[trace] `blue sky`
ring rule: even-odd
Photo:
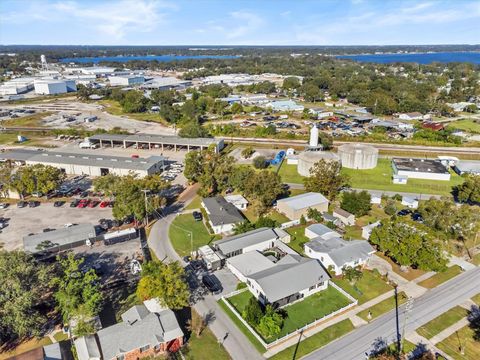
[[[480,0],[436,0],[424,1],[402,0],[255,0],[68,0],[0,0],[0,44],[85,45],[315,45],[461,44],[480,44]]]

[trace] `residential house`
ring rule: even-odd
[[[424,115],[419,112],[411,112],[409,113],[402,113],[398,115],[398,118],[402,120],[421,120],[425,119]]]
[[[304,110],[304,106],[302,105],[297,104],[295,101],[291,100],[280,100],[276,101],[273,101],[266,104],[265,106],[272,109],[272,111],[296,111],[300,112]]]
[[[252,251],[263,251],[274,247],[280,242],[288,243],[290,240],[290,235],[282,229],[273,229],[264,227],[241,234],[225,238],[214,242],[213,245],[214,249],[226,258],[228,258]]]
[[[370,203],[375,205],[379,205],[381,204],[381,200],[382,200],[380,196],[372,195],[371,198]]]
[[[212,228],[215,234],[227,233],[231,233],[236,225],[244,221],[245,219],[240,211],[232,204],[228,202],[221,195],[216,197],[204,198],[202,201],[202,205],[206,210],[208,217],[208,222]]]
[[[312,224],[305,228],[305,236],[310,239],[321,237],[325,239],[329,239],[335,237],[340,237],[341,235],[337,232],[326,226],[322,224]]]
[[[347,211],[340,208],[338,208],[333,211],[333,216],[334,216],[340,220],[343,224],[347,226],[351,226],[355,225],[355,215],[352,214]]]
[[[317,237],[308,242],[304,246],[305,254],[310,257],[319,260],[326,269],[332,268],[336,275],[340,275],[344,267],[352,266],[350,267],[364,266],[375,250],[367,241],[361,240],[355,240],[347,241],[338,237],[326,239],[321,237]]]
[[[321,212],[325,212],[329,210],[328,209],[329,202],[323,195],[319,193],[311,192],[307,193],[278,200],[277,203],[277,210],[285,215],[292,220],[296,220],[300,219],[302,215],[306,217],[309,208],[317,209]]]
[[[152,358],[170,351],[178,350],[183,344],[183,333],[172,310],[159,307],[158,301],[150,300],[141,305],[134,306],[121,315],[122,322],[98,331],[96,334],[79,337],[74,342],[77,354],[79,360],[135,360],[148,357]]]
[[[327,212],[323,212],[322,215],[323,222],[324,221],[328,223],[332,223],[337,226],[340,224],[340,220],[336,217],[331,214],[330,214]]]
[[[419,204],[417,199],[405,196],[403,196],[402,199],[401,204],[411,209],[417,209]]]
[[[315,115],[317,119],[322,119],[334,116],[334,115],[333,111],[327,110],[320,108],[310,108],[309,111],[310,114]]]
[[[234,205],[237,209],[241,210],[245,210],[247,207],[249,203],[247,199],[241,195],[237,194],[239,195],[228,195],[224,197],[226,201]]]
[[[380,221],[379,221],[374,222],[374,223],[366,225],[362,227],[362,238],[369,240],[371,234],[374,228],[380,226]]]

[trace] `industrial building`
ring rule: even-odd
[[[463,161],[458,161],[453,168],[456,173],[460,175],[467,174],[480,175],[480,161],[465,161],[461,160]]]
[[[170,90],[174,89],[177,90],[181,90],[186,88],[192,86],[192,81],[178,79],[174,77],[155,77],[147,80],[140,86],[142,89],[153,90]]]
[[[306,151],[299,154],[298,156],[297,171],[300,175],[305,176],[310,176],[310,170],[314,165],[316,163],[321,160],[330,161],[339,161],[337,154],[331,152],[317,151]]]
[[[378,156],[378,149],[372,146],[360,144],[345,144],[338,147],[338,153],[342,166],[343,167],[353,169],[372,169],[377,166]]]
[[[146,81],[143,75],[119,75],[117,76],[109,76],[108,79],[111,86],[130,86],[135,85],[142,84]]]
[[[34,78],[20,77],[22,78],[15,78],[5,82],[0,85],[0,95],[16,95],[26,93],[34,88]]]
[[[164,165],[164,158],[160,156],[152,156],[148,158],[135,158],[83,153],[72,153],[19,149],[7,151],[0,154],[0,161],[8,161],[13,162],[19,165],[33,165],[38,164],[49,165],[60,169],[67,174],[77,175],[100,176],[106,175],[110,173],[121,176],[130,174],[132,173],[142,177],[161,172]]]
[[[304,110],[304,106],[302,105],[297,104],[295,101],[291,100],[280,100],[278,101],[273,101],[265,105],[266,107],[271,109],[273,111],[287,111],[285,112],[292,111],[298,111],[300,112]]]
[[[405,176],[409,179],[419,179],[438,180],[449,181],[451,176],[450,172],[448,170],[442,163],[440,160],[418,159],[396,158],[392,158],[392,165],[395,175]]]
[[[48,95],[61,94],[69,92],[73,92],[77,91],[75,80],[71,79],[36,79],[34,82],[35,93],[39,95]]]
[[[89,138],[92,143],[99,144],[100,148],[109,146],[110,147],[119,146],[119,145],[125,148],[132,146],[138,148],[144,148],[148,149],[157,148],[161,149],[162,151],[170,149],[175,151],[183,149],[188,151],[193,150],[203,150],[213,145],[214,145],[216,152],[220,152],[224,146],[224,139],[206,138],[184,138],[177,136],[169,136],[149,134],[143,134],[139,133],[134,135],[104,134],[100,134],[94,135]]]
[[[277,210],[285,215],[292,220],[296,220],[300,219],[302,215],[306,218],[309,207],[310,208],[316,209],[321,212],[327,212],[328,210],[329,201],[321,193],[310,192],[283,199],[277,200]]]

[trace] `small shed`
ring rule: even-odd
[[[206,245],[201,247],[198,250],[198,254],[201,258],[205,264],[208,270],[216,270],[220,268],[222,264],[222,260],[218,254],[214,252],[214,251],[210,246]]]
[[[400,184],[404,185],[407,184],[408,178],[406,175],[402,175],[394,174],[393,177],[393,183],[396,184]]]
[[[418,207],[418,201],[417,199],[405,196],[403,196],[402,199],[401,204],[411,209],[417,209]]]
[[[372,204],[379,205],[381,204],[381,200],[382,200],[380,196],[378,196],[372,195],[371,198],[370,203]]]
[[[333,211],[333,216],[334,216],[340,220],[344,225],[351,226],[355,225],[355,215],[352,214],[347,211],[340,208],[338,208]]]

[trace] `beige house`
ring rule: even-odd
[[[355,215],[352,214],[340,208],[338,208],[333,211],[333,216],[339,219],[344,225],[351,226],[355,225]]]
[[[277,201],[277,210],[285,215],[292,220],[296,220],[300,219],[302,215],[306,217],[309,208],[313,208],[316,209],[322,213],[328,211],[329,202],[323,195],[319,193],[311,192],[283,199]]]

